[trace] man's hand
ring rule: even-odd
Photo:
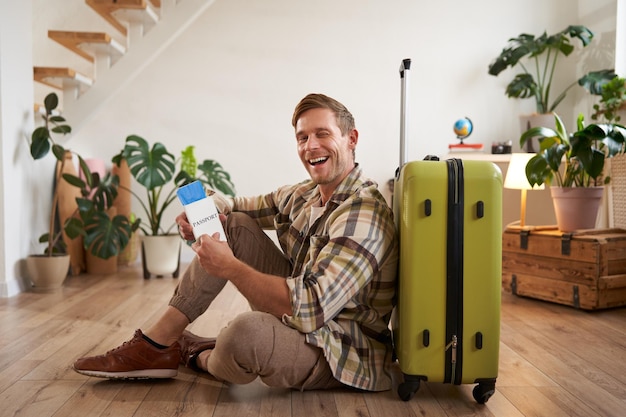
[[[237,274],[237,268],[241,263],[234,255],[227,242],[220,241],[219,233],[215,233],[212,237],[206,234],[202,235],[193,243],[191,247],[197,255],[199,263],[208,274],[223,279],[228,279]]]
[[[193,233],[193,229],[191,225],[188,220],[186,213],[183,212],[177,216],[175,220],[177,225],[178,225],[178,229],[179,233],[184,240],[190,241],[194,241],[195,237]]]
[[[199,237],[191,246],[194,251],[201,266],[208,274],[214,277],[231,281],[256,309],[270,313],[280,318],[285,314],[292,314],[291,300],[285,278],[261,273],[235,257],[228,243],[220,240],[219,232],[211,236],[205,234]],[[187,240],[194,240],[192,227],[189,223],[186,215],[182,212],[176,219],[181,236]],[[220,220],[225,221],[226,217],[220,213]]]

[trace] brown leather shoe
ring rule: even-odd
[[[205,372],[197,366],[197,359],[200,353],[206,350],[214,349],[216,342],[216,338],[206,338],[200,337],[186,330],[185,330],[178,341],[181,347],[180,363],[198,372]]]
[[[180,346],[177,342],[165,349],[160,349],[154,346],[144,339],[141,330],[136,330],[133,338],[120,346],[107,352],[106,354],[92,357],[87,357],[76,360],[73,367],[76,372],[85,375],[104,378],[121,379],[172,378],[177,375],[180,357]]]

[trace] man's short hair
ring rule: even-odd
[[[338,127],[340,128],[342,135],[345,135],[355,128],[355,123],[354,118],[347,108],[341,103],[334,99],[323,94],[313,93],[304,97],[296,106],[292,119],[292,126],[295,128],[297,122],[303,113],[309,110],[319,108],[323,108],[331,110],[335,115]]]

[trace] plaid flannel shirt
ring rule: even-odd
[[[391,339],[388,325],[395,298],[398,251],[398,242],[392,213],[374,182],[363,177],[361,169],[357,166],[337,188],[318,218],[311,225],[311,207],[321,201],[318,186],[310,180],[291,186],[285,186],[272,193],[256,197],[236,197],[226,206],[218,203],[222,210],[244,212],[256,220],[261,227],[276,230],[281,247],[290,260],[293,268],[292,276],[287,279],[292,305],[292,315],[286,315],[281,319],[285,324],[306,334],[307,343],[323,348],[325,357],[338,380],[350,386],[366,390],[378,391],[391,389],[390,363],[392,354]]]

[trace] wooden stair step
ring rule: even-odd
[[[121,44],[106,33],[100,32],[86,32],[64,31],[48,30],[48,37],[84,58],[93,63],[95,62],[96,54],[101,53],[108,54],[113,62],[126,53],[126,47]]]
[[[125,36],[129,35],[127,28],[122,22],[125,21],[140,21],[145,24],[158,22],[159,17],[153,5],[154,1],[149,2],[146,0],[85,0],[87,4],[99,14],[121,33]]]
[[[56,67],[34,67],[34,80],[36,81],[54,88],[63,90],[67,84],[79,87],[88,87],[94,84],[92,79],[70,68]]]

